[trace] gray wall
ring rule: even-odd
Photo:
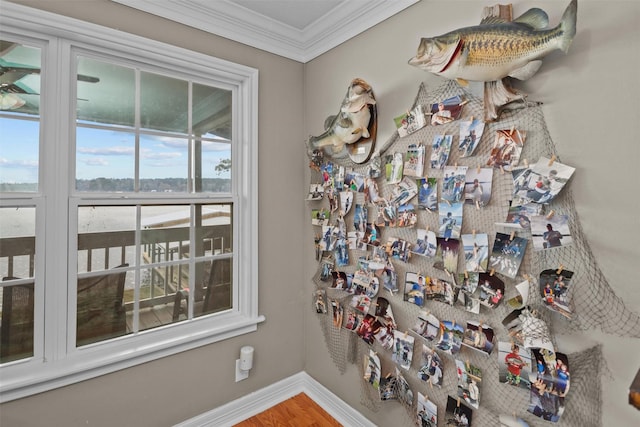
[[[547,58],[537,75],[519,87],[534,100],[542,101],[546,122],[561,159],[578,169],[571,183],[578,213],[597,262],[614,289],[636,312],[640,312],[640,296],[635,268],[639,259],[640,218],[635,175],[640,159],[639,150],[640,114],[636,103],[640,93],[638,70],[640,66],[640,2],[579,0],[578,32],[568,56],[557,54]],[[392,118],[404,112],[413,103],[420,81],[434,89],[444,81],[408,65],[407,60],[414,55],[420,38],[442,34],[451,30],[477,23],[483,6],[496,4],[490,1],[429,1],[425,0],[312,61],[305,66],[305,121],[308,134],[321,134],[324,117],[336,110],[351,79],[359,76],[371,84],[378,102],[379,124],[378,142],[384,143],[394,132]],[[571,352],[598,343],[604,343],[604,354],[612,376],[603,378],[603,425],[608,426],[637,426],[640,413],[627,403],[629,385],[640,365],[640,340],[606,336],[598,332],[565,338],[563,350]],[[380,426],[395,425],[401,405],[384,405],[383,410],[373,413],[360,404],[360,378],[356,367],[351,366],[343,377],[338,373],[326,349],[318,322],[307,321],[306,337],[321,337],[306,340],[305,370]],[[551,24],[556,25],[569,1],[525,1],[513,0],[514,17],[533,7],[539,7],[548,12]],[[309,243],[305,277],[312,277],[317,267]],[[312,236],[311,226],[307,226],[306,236]],[[316,314],[307,314],[312,320]]]
[[[260,287],[259,312],[267,317],[256,332],[57,390],[4,404],[0,408],[0,426],[111,426],[116,425],[169,426],[207,411],[304,370],[302,299],[309,300],[301,285],[306,279],[301,268],[303,255],[299,248],[306,213],[303,205],[293,201],[301,200],[304,186],[302,181],[303,131],[301,113],[303,109],[303,65],[299,63],[142,13],[106,0],[88,1],[22,1],[18,3],[58,13],[186,48],[259,69],[259,174],[260,262],[259,267]],[[255,361],[249,379],[235,384],[235,363],[242,345],[255,346]]]

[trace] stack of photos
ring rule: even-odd
[[[352,171],[348,171],[344,176],[344,184],[343,191],[361,192],[365,191],[364,190],[365,178],[363,174],[357,173]]]
[[[392,192],[389,201],[390,204],[401,205],[406,204],[418,194],[418,189],[416,181],[417,180],[406,177],[392,187]]]
[[[471,156],[478,145],[484,131],[485,124],[484,121],[477,119],[466,121],[460,121],[460,132],[459,153],[462,158]]]
[[[450,282],[435,277],[431,277],[427,282],[425,290],[425,299],[441,302],[452,305],[457,301],[459,289]]]
[[[462,111],[463,101],[462,97],[458,96],[453,96],[455,97],[448,98],[437,103],[431,104],[429,108],[429,113],[431,116],[431,125],[441,125],[446,124],[458,119],[461,115]]]
[[[440,325],[440,338],[436,346],[439,349],[449,354],[455,354],[460,351],[464,330],[463,326],[459,325],[452,321],[442,321]]]
[[[410,144],[408,147],[407,152],[405,156],[404,171],[403,172],[405,176],[415,177],[418,178],[423,176],[424,170],[425,153],[425,149],[424,145],[420,144]]]
[[[472,420],[473,412],[471,408],[462,403],[460,398],[456,399],[448,395],[445,416],[446,423],[444,427],[470,427],[472,424]]]
[[[483,233],[481,234],[463,234],[461,237],[465,259],[464,269],[468,272],[486,272],[487,270],[489,258],[489,250],[488,235]]]
[[[395,369],[396,375],[396,383],[398,400],[402,403],[407,406],[413,406],[413,393],[411,389],[409,384],[398,369]]]
[[[459,291],[458,301],[461,302],[464,307],[465,311],[477,314],[480,312],[480,300],[475,295],[479,280],[479,274],[474,272],[459,273],[460,293]]]
[[[416,244],[412,248],[412,253],[428,257],[435,257],[437,248],[437,243],[436,234],[432,231],[423,229],[419,229],[417,232],[417,237]]]
[[[546,307],[554,311],[559,313],[568,318],[572,318],[572,311],[568,294],[573,272],[562,269],[556,270],[548,269],[541,272],[539,282],[540,294]]]
[[[444,175],[442,187],[441,201],[451,204],[463,201],[466,176],[468,168],[467,166],[446,166],[444,169]]]
[[[398,133],[401,138],[413,133],[427,125],[425,114],[422,105],[417,105],[415,108],[393,119]]]
[[[324,188],[323,184],[311,184],[310,187],[309,194],[308,192],[307,200],[322,200],[324,195]]]
[[[520,157],[526,137],[526,131],[514,129],[508,130],[497,130],[494,141],[487,164],[489,166],[509,171],[518,165]]]
[[[455,273],[457,271],[459,247],[459,240],[452,238],[447,239],[447,238],[438,237],[436,240],[437,244],[436,254],[434,260],[433,267],[447,272],[451,274]]]
[[[384,199],[380,195],[379,188],[376,179],[368,177],[365,179],[364,196],[365,203],[369,203],[376,204],[382,201]]]
[[[364,316],[352,309],[347,309],[347,319],[344,328],[351,331],[356,331],[360,324]]]
[[[528,411],[533,414],[547,421],[558,422],[564,411],[565,407],[565,399],[570,387],[570,380],[569,365],[567,356],[561,353],[554,353],[542,350],[533,349],[532,353],[536,363],[536,374],[535,381],[531,384],[530,399]]]
[[[398,183],[402,180],[403,174],[403,154],[399,152],[392,153],[394,154],[385,155],[384,160],[386,184],[394,184]]]
[[[424,395],[418,392],[417,403],[417,425],[421,427],[437,427],[437,406]]]
[[[540,203],[550,203],[558,194],[568,181],[574,172],[575,168],[556,162],[542,156],[537,163],[530,168],[514,172],[514,196],[519,197],[522,201],[520,204],[531,202]]]
[[[413,358],[414,337],[405,332],[396,331],[394,333],[394,343],[393,347],[392,360],[402,368],[402,369],[407,370],[409,369]]]
[[[478,209],[487,205],[491,197],[493,170],[490,168],[471,168],[467,170],[464,192],[465,203],[475,205]]]
[[[530,376],[532,373],[532,364],[530,352],[525,349],[521,350],[520,346],[514,342],[498,341],[498,348],[499,381],[502,383],[507,383],[514,386],[526,389],[530,389],[531,385]]]
[[[374,340],[377,327],[376,323],[377,321],[375,317],[369,314],[365,314],[363,318],[355,331],[358,336],[363,339],[364,342],[368,344],[372,344]]]
[[[523,259],[528,241],[527,239],[515,236],[513,232],[511,235],[502,233],[496,233],[495,239],[491,256],[489,263],[489,268],[510,278],[515,279]]]
[[[372,350],[369,350],[368,354],[364,356],[364,377],[365,381],[372,385],[375,390],[379,389],[380,385],[381,371],[381,367],[380,360],[376,353]]]
[[[440,358],[436,351],[423,344],[422,347],[422,355],[420,363],[420,367],[417,374],[418,378],[425,382],[429,383],[433,387],[441,388],[443,381],[443,366]]]
[[[500,427],[529,427],[529,424],[524,420],[513,415],[500,414],[499,417]]]
[[[330,218],[330,214],[329,210],[322,208],[318,209],[311,209],[311,221],[312,225],[321,226],[328,226]]]
[[[399,205],[397,209],[397,216],[398,216],[396,224],[397,227],[402,227],[406,228],[415,226],[418,218],[415,210],[415,206],[410,203],[406,203],[408,204]]]
[[[342,327],[343,315],[343,308],[339,300],[335,299],[331,299],[332,314],[333,326],[338,329]]]
[[[478,385],[482,380],[482,373],[481,369],[471,364],[467,361],[466,363],[456,359],[456,370],[458,382],[457,389],[457,397],[476,409],[479,409],[480,391]]]
[[[427,312],[421,312],[418,316],[417,320],[412,330],[426,340],[431,341],[435,340],[438,336],[440,329],[440,321],[433,315]]]
[[[453,137],[452,135],[435,135],[432,144],[432,152],[430,158],[430,167],[433,169],[443,169],[447,163],[449,157],[450,151],[452,145]]]
[[[438,209],[437,186],[437,178],[422,178],[417,180],[418,192],[418,209],[424,209],[430,211],[435,211]]]
[[[521,205],[517,204],[510,200],[510,207],[505,222],[495,224],[504,227],[513,227],[519,229],[530,229],[532,216],[540,215],[542,209],[542,205],[535,203],[528,203]]]
[[[411,253],[410,249],[411,245],[407,241],[397,238],[393,237],[389,237],[385,247],[386,252],[389,258],[397,259],[403,262],[408,262]]]
[[[447,239],[453,238],[457,240],[460,236],[462,226],[463,214],[463,203],[461,202],[450,203],[444,202],[439,202],[439,231],[438,236]]]
[[[326,290],[324,289],[318,289],[315,291],[314,300],[314,306],[315,304],[316,313],[321,314],[325,314],[327,313]]]
[[[536,215],[531,217],[531,231],[534,250],[544,250],[569,245],[573,242],[569,226],[569,216],[555,214],[551,216]]]
[[[494,336],[494,332],[492,328],[480,322],[474,321],[467,321],[467,326],[463,338],[462,344],[463,344],[471,348],[490,355],[494,346],[493,342]]]
[[[397,400],[396,389],[396,378],[390,374],[380,379],[380,385],[379,389],[380,399],[382,401]]]
[[[424,306],[425,291],[427,283],[428,278],[420,274],[413,272],[405,272],[405,280],[404,301],[409,302],[418,306]]]
[[[503,299],[505,289],[504,282],[494,275],[487,273],[479,273],[479,287],[480,291],[479,298],[481,304],[488,307],[493,308],[497,307]]]

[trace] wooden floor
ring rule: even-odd
[[[279,404],[236,425],[235,427],[278,427],[282,426],[295,427],[341,427],[343,426],[304,393],[301,393]]]

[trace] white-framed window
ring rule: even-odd
[[[1,402],[19,398],[252,331],[265,319],[258,313],[257,236],[257,116],[258,70],[109,29],[5,2],[0,19],[0,296],[1,300],[0,350]]]

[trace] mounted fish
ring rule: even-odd
[[[368,160],[374,148],[377,131],[377,112],[376,101],[371,87],[364,79],[356,78],[351,83],[343,100],[338,114],[327,118],[325,122],[325,132],[318,136],[311,136],[307,142],[309,154],[315,150],[322,149],[327,156],[337,159],[349,157],[355,163],[362,164]]]

